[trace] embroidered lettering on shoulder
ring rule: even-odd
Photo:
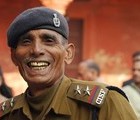
[[[102,102],[104,99],[106,92],[105,93],[104,89],[100,89],[100,91],[96,100],[96,104],[100,105],[101,103],[102,105]]]

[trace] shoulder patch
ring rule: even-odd
[[[105,87],[98,85],[89,84],[79,83],[72,83],[69,90],[68,91],[68,97],[73,99],[87,103],[97,107],[100,108],[104,102],[105,99],[108,92],[108,89]]]

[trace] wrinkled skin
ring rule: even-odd
[[[29,86],[29,88],[33,96],[34,95],[36,94],[40,91],[44,90],[44,88],[48,87],[54,84],[55,84],[56,81],[60,81],[62,78],[64,74],[65,68],[65,64],[69,64],[72,62],[74,55],[74,45],[70,43],[69,45],[66,40],[58,33],[54,31],[50,30],[43,29],[39,29],[37,30],[32,30],[26,33],[20,37],[16,48],[12,48],[11,51],[11,56],[13,61],[18,68],[22,76]]]

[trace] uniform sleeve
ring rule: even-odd
[[[105,101],[99,112],[99,120],[138,120],[132,108],[126,98],[116,91],[110,90],[112,91],[109,91],[107,96],[106,97]]]

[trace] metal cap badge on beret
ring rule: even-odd
[[[36,7],[34,8],[28,9],[26,10],[16,17],[9,27],[7,32],[8,46],[14,48],[16,47],[19,37],[30,30],[37,29],[42,29],[40,28],[52,30],[57,32],[67,39],[68,39],[69,33],[69,29],[67,21],[63,15],[62,15],[58,12],[54,10],[44,7]]]

